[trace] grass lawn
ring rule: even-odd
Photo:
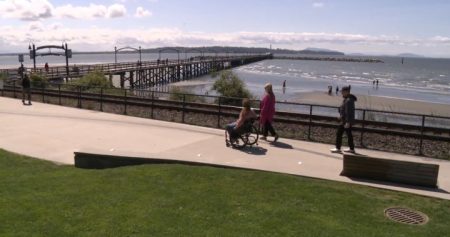
[[[147,165],[101,170],[85,170],[67,166],[58,166],[51,163],[14,154],[0,150],[0,236],[172,236],[346,236],[408,236],[450,236],[450,202],[436,199],[354,185],[265,172],[179,165]],[[383,216],[384,209],[393,206],[407,207],[427,213],[431,221],[423,226],[411,226],[392,222]]]

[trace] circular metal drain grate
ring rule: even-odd
[[[385,216],[394,221],[406,224],[417,225],[422,225],[427,223],[429,219],[428,219],[427,215],[424,214],[420,212],[406,208],[396,207],[392,207],[394,208],[389,208],[385,210]]]

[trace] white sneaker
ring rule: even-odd
[[[354,149],[347,148],[349,149],[344,149],[344,152],[351,153],[356,153]]]
[[[342,151],[340,149],[334,148],[329,150],[333,153],[342,153]]]

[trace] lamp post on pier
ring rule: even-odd
[[[66,64],[66,83],[69,79],[70,74],[69,69],[69,65],[68,61],[69,55],[71,58],[71,50],[70,52],[70,56],[69,54],[69,50],[66,42],[63,42],[62,46],[62,50],[63,48],[65,52]]]
[[[30,43],[28,48],[29,50],[30,59],[33,59],[33,68],[36,69],[36,50],[35,45],[34,43]]]

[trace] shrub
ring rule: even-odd
[[[4,80],[2,81],[6,80],[7,77],[5,73],[0,73],[0,80]]]
[[[6,78],[6,74],[2,73],[0,73],[0,89],[3,89],[4,83],[5,82],[7,77]]]
[[[209,73],[212,78],[216,78],[219,74],[218,70],[214,68],[212,69],[211,69]]]
[[[185,101],[188,102],[205,102],[205,100],[202,96],[198,96],[191,94],[190,93],[190,92],[183,88],[182,87],[172,86],[170,89],[170,100],[179,101],[183,101],[183,97],[185,97]]]
[[[100,92],[100,88],[109,89],[110,89],[114,88],[112,82],[111,82],[106,78],[102,72],[98,71],[94,71],[87,74],[81,78],[80,79],[69,82],[67,86],[67,89],[72,90],[77,90],[78,87],[81,87],[81,90],[84,91],[99,93]],[[121,91],[118,94],[122,95]],[[114,93],[112,94],[116,94],[118,93]]]
[[[87,89],[92,88],[98,87],[107,88],[113,88],[113,86],[111,82],[106,78],[102,72],[98,71],[94,71],[94,72],[89,73],[77,80],[72,82],[71,84],[79,86],[86,87]]]
[[[47,78],[39,74],[31,74],[30,78],[32,87],[46,87],[48,84],[49,83]]]
[[[221,73],[219,78],[214,84],[212,89],[217,91],[221,95],[225,97],[243,98],[247,98],[252,99],[254,97],[246,87],[242,80],[230,70],[226,70]],[[221,101],[222,103],[227,104],[241,106],[241,101],[236,99],[228,98],[223,98]]]

